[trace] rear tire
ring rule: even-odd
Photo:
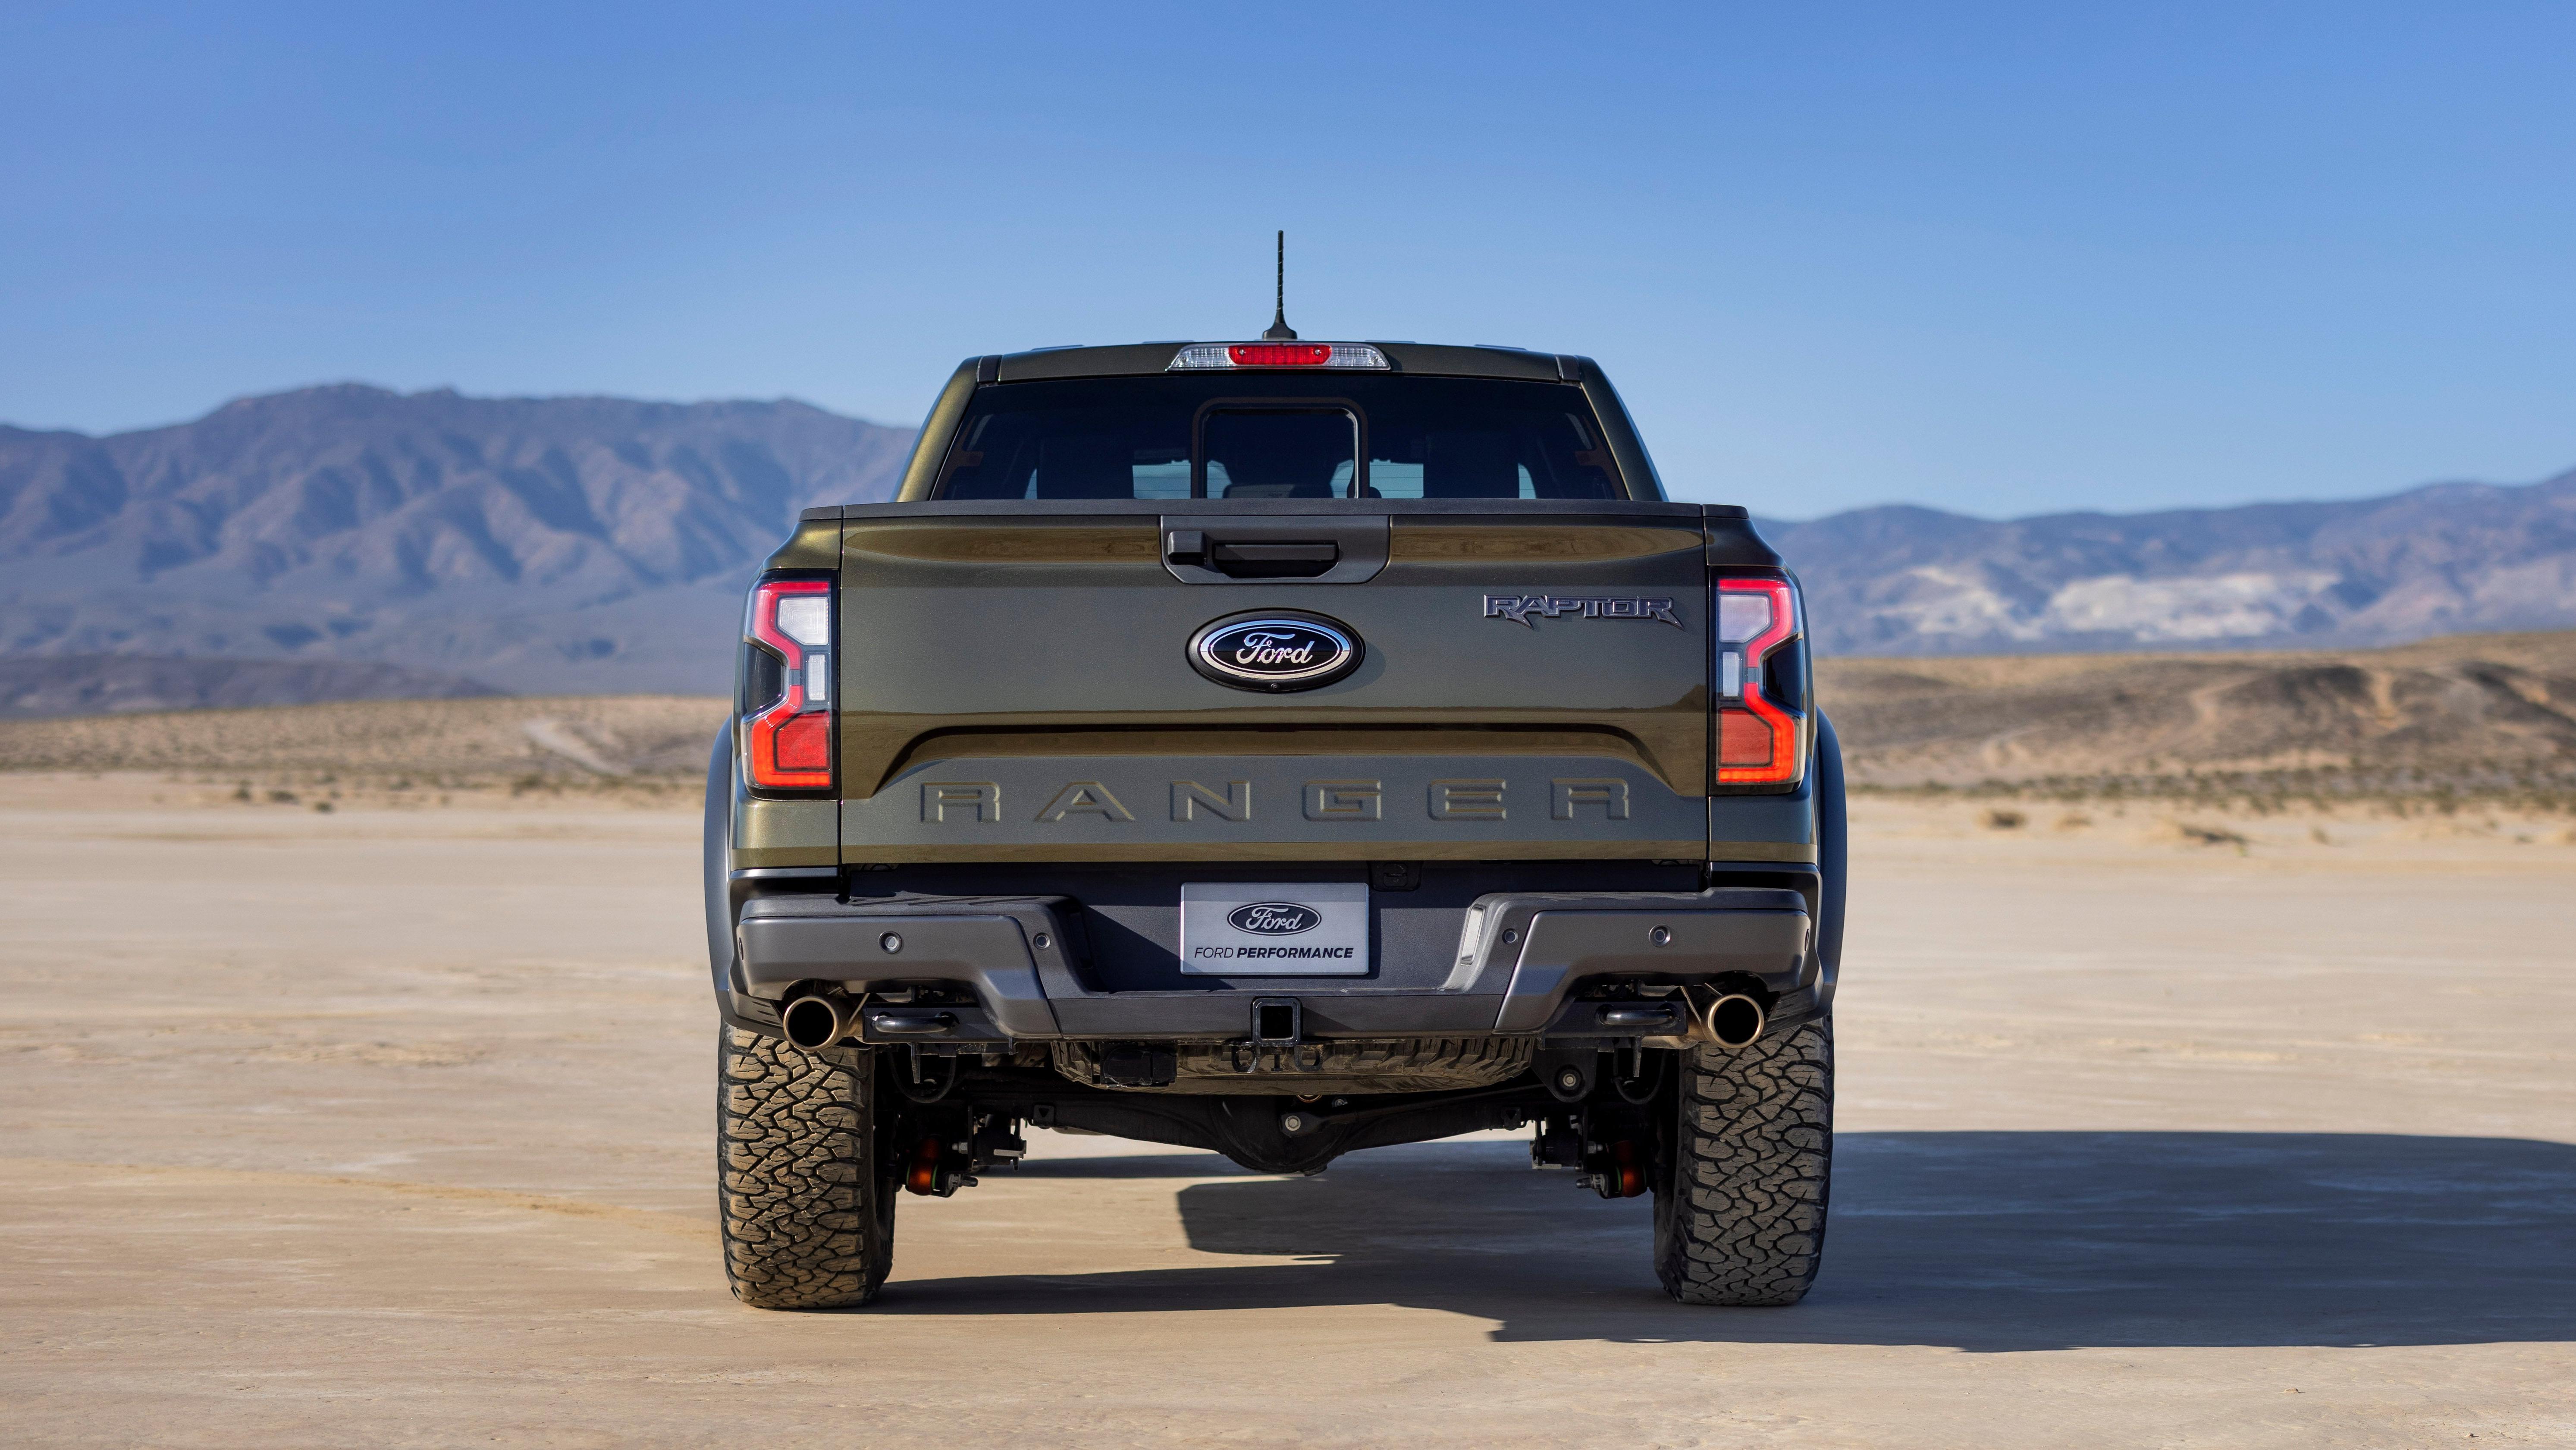
[[[738,1300],[763,1309],[825,1309],[863,1305],[876,1295],[890,1264],[897,1179],[878,1130],[872,1054],[841,1046],[808,1053],[775,1038],[729,1026],[720,1027],[719,1152],[720,1208],[727,1277]]]
[[[1670,1167],[1655,1184],[1655,1262],[1659,1279],[1675,1299],[1686,1304],[1743,1307],[1792,1305],[1806,1294],[1820,1267],[1826,1224],[1832,1138],[1832,1042],[1829,1020],[1818,1020],[1758,1040],[1739,1052],[1701,1046],[1682,1059]]]

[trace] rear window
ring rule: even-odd
[[[1191,498],[1612,499],[1627,497],[1584,393],[1575,385],[1486,379],[1337,374],[1231,373],[1057,380],[988,385],[976,390],[933,493],[944,499],[1187,499]]]

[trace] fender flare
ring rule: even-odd
[[[702,859],[707,938],[712,985],[720,1005],[729,1003],[735,964],[734,939],[729,873],[732,843],[733,793],[733,723],[730,719],[716,735],[711,750],[704,807]]]
[[[1817,950],[1822,972],[1818,992],[1820,1008],[1830,1013],[1842,955],[1848,875],[1848,847],[1844,766],[1838,739],[1830,720],[1819,711],[1815,761],[1815,803],[1820,891]]]

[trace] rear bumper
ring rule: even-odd
[[[854,992],[932,985],[973,997],[934,1009],[872,1004],[860,1014],[859,1035],[870,1042],[984,1042],[1106,1038],[1232,1041],[1250,1034],[1252,1002],[1297,1001],[1306,1038],[1499,1035],[1606,1040],[1650,1034],[1630,1021],[1607,1019],[1596,1001],[1616,985],[1755,980],[1773,1000],[1772,1019],[1784,1027],[1814,1013],[1819,973],[1806,899],[1794,890],[1723,887],[1700,892],[1500,893],[1479,897],[1464,914],[1454,965],[1436,991],[1373,989],[1366,980],[1215,984],[1196,991],[1104,991],[1088,976],[1080,913],[1064,896],[930,897],[848,902],[820,895],[761,896],[744,902],[735,939],[739,991],[772,1004],[799,984],[836,984]]]

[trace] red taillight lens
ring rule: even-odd
[[[745,627],[746,645],[775,653],[783,667],[782,687],[775,700],[748,703],[741,735],[745,777],[754,787],[777,789],[828,789],[833,783],[831,736],[832,603],[830,582],[819,579],[764,580],[751,591]]]
[[[1773,653],[1799,636],[1800,624],[1796,590],[1787,580],[1774,578],[1720,578],[1715,584],[1715,675],[1717,782],[1721,784],[1776,784],[1796,782],[1804,771],[1795,701],[1773,701],[1764,690],[1764,666]]]
[[[1763,718],[1750,709],[1725,709],[1719,713],[1719,748],[1722,773],[1739,768],[1770,767],[1780,745],[1774,722]]]
[[[1332,359],[1333,347],[1329,344],[1291,343],[1232,344],[1227,350],[1229,358],[1236,366],[1257,367],[1298,366],[1323,366]]]
[[[774,747],[772,759],[776,774],[781,776],[823,773],[825,785],[829,779],[829,712],[810,712],[792,716],[777,724],[773,734]]]

